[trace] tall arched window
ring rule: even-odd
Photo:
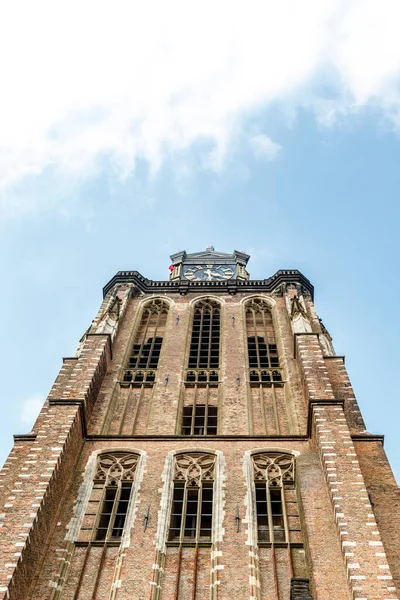
[[[135,336],[131,353],[124,376],[124,381],[140,383],[144,382],[153,383],[155,379],[155,370],[157,369],[162,346],[163,339],[165,332],[169,305],[161,299],[153,299],[144,306],[140,323]]]
[[[167,454],[163,475],[164,484],[162,491],[161,506],[155,543],[157,549],[151,595],[152,600],[172,599],[181,600],[206,598],[216,600],[218,595],[221,554],[220,545],[223,537],[224,499],[223,489],[225,460],[221,451],[211,452],[197,450],[171,452]]]
[[[217,435],[219,370],[220,344],[220,304],[212,299],[204,299],[199,301],[194,305],[190,347],[188,361],[188,367],[185,378],[185,393],[183,401],[181,435]]]
[[[262,298],[251,298],[245,304],[245,316],[248,353],[248,379],[250,387],[249,394],[250,401],[249,410],[251,417],[250,428],[253,435],[279,435],[291,432],[291,425],[286,405],[287,399],[283,386],[283,382],[272,316],[268,303]]]
[[[251,299],[245,304],[248,354],[250,373],[250,381],[261,382],[281,381],[280,365],[271,313],[268,304],[262,299]]]
[[[180,544],[211,542],[212,532],[213,503],[214,469],[216,456],[212,454],[190,453],[186,454],[180,454],[175,457],[173,498],[168,539],[171,542],[176,542]]]
[[[293,455],[272,454],[258,454],[253,456],[254,481],[256,496],[257,528],[258,543],[288,543],[301,541],[300,519],[297,506],[296,490],[294,486],[295,478],[295,466]]]
[[[101,453],[98,458],[92,491],[81,529],[81,535],[89,540],[97,542],[116,542],[121,539],[124,529],[129,504],[134,483],[136,469],[139,457],[135,454],[127,452]]]
[[[122,549],[129,544],[129,533],[133,525],[136,494],[140,476],[138,476],[140,455],[132,452],[115,451],[103,453],[89,459],[83,483],[75,505],[73,518],[66,538],[65,559],[58,574],[58,580],[52,591],[51,600],[59,600],[63,598],[102,597],[113,598],[124,556]]]
[[[147,430],[151,401],[153,394],[157,371],[166,329],[169,307],[169,303],[161,298],[154,298],[145,303],[142,309],[139,323],[133,337],[133,343],[119,385],[112,397],[104,414],[100,430],[102,434],[144,434]]]
[[[192,333],[188,365],[189,369],[218,369],[219,365],[220,341],[220,305],[215,301],[206,299],[199,302],[195,305],[194,310]]]
[[[301,583],[303,592],[309,594],[308,576],[296,489],[296,464],[294,455],[282,452],[261,452],[253,454],[249,451],[245,459],[248,494],[248,518],[250,525],[248,541],[252,552],[252,557],[249,564],[253,589],[251,590],[254,597],[263,598],[274,590],[274,598],[287,598],[297,597],[298,588]],[[303,598],[312,598],[305,594]]]

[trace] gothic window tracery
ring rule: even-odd
[[[125,452],[101,453],[97,460],[96,471],[92,491],[81,532],[91,532],[90,539],[94,542],[120,542],[123,533],[129,505],[133,488],[139,456],[133,453]]]
[[[259,543],[275,544],[283,543],[288,544],[301,542],[301,528],[295,486],[295,457],[289,454],[271,453],[253,454],[253,471],[256,499],[257,535]]]
[[[262,384],[269,384],[282,381],[279,359],[272,317],[268,304],[262,298],[253,298],[248,301],[245,306],[248,355],[249,366],[250,370],[249,377],[251,382],[258,382]]]
[[[176,454],[174,469],[174,485],[168,539],[170,543],[188,544],[211,543],[212,535],[214,475],[216,456],[212,454],[193,453]]]
[[[164,300],[156,298],[147,303],[143,308],[141,320],[135,336],[134,342],[128,364],[124,374],[124,382],[129,382],[141,384],[146,383],[152,385],[155,380],[155,372],[158,366],[163,340],[165,332],[169,306]]]

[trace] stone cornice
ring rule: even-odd
[[[314,288],[310,281],[298,270],[279,270],[272,277],[262,280],[250,280],[246,281],[240,280],[216,281],[188,281],[184,280],[166,281],[153,281],[144,277],[137,271],[120,271],[109,281],[103,289],[103,298],[116,284],[130,283],[134,283],[140,291],[151,294],[162,293],[178,293],[185,296],[188,292],[223,293],[235,294],[241,292],[259,292],[270,293],[278,290],[282,284],[289,283],[298,283],[302,285],[305,290],[309,292],[313,299]]]

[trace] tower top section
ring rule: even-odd
[[[246,270],[246,266],[250,256],[244,252],[235,250],[231,253],[224,253],[215,250],[213,246],[209,246],[203,251],[188,254],[184,250],[171,255],[170,278],[171,281],[179,280],[186,281],[221,281],[238,280],[245,281],[249,280],[249,274]]]
[[[235,294],[239,292],[282,292],[284,286],[291,284],[300,285],[302,290],[313,296],[314,289],[310,281],[301,273],[297,270],[280,270],[270,277],[259,280],[251,280],[246,268],[250,256],[244,252],[235,250],[231,253],[224,253],[215,250],[213,246],[208,246],[204,251],[189,253],[183,250],[171,255],[170,275],[168,280],[154,281],[146,278],[137,271],[118,271],[103,289],[103,296],[107,295],[116,285],[132,283],[139,292],[152,294],[167,293],[177,293],[184,295],[190,291],[192,292],[223,293]]]

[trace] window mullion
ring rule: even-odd
[[[144,329],[142,333],[142,340],[137,359],[135,366],[137,368],[139,367],[140,361],[143,354],[143,351],[148,330],[151,317],[151,309],[149,308],[150,309],[146,309],[147,315],[146,323]]]
[[[270,492],[269,483],[267,479],[266,484],[267,508],[267,512],[268,524],[270,541],[273,545],[274,541],[273,517],[272,511],[272,508]]]
[[[204,435],[207,435],[208,419],[208,413],[209,393],[209,383],[207,383],[206,386],[206,394],[205,405],[204,424]]]
[[[200,537],[201,518],[202,494],[202,482],[200,481],[198,489],[197,502],[198,502],[197,507],[197,512],[196,531],[196,545],[199,541]]]
[[[281,491],[281,497],[282,511],[284,524],[285,532],[285,542],[290,543],[290,539],[288,521],[287,515],[286,504],[284,487],[282,484]]]
[[[194,433],[195,424],[196,410],[197,403],[198,387],[197,383],[195,383],[194,390],[194,396],[192,408],[191,428],[191,435],[195,434]]]
[[[105,542],[106,541],[107,541],[112,537],[112,533],[114,526],[114,524],[121,494],[122,483],[123,482],[119,481],[114,499],[112,511],[110,518]]]
[[[254,335],[255,345],[257,360],[257,366],[259,369],[261,365],[260,358],[259,347],[258,338],[258,334],[256,320],[256,314],[254,309],[252,309],[252,315],[254,331]]]
[[[100,522],[106,495],[107,491],[107,487],[104,485],[103,487],[102,494],[97,510],[97,514],[94,527],[93,526],[92,536],[92,540],[96,539]]]
[[[203,340],[203,320],[204,310],[203,306],[200,310],[200,316],[199,337],[198,346],[197,359],[196,368],[199,369],[200,367],[200,358],[201,348]]]
[[[220,308],[217,309],[218,319],[218,358],[217,367],[219,370],[220,366],[221,348],[221,313]]]
[[[211,345],[212,341],[213,323],[213,316],[214,312],[213,309],[210,309],[210,323],[208,343],[208,351],[207,366],[208,370],[210,368],[211,360]]]
[[[149,352],[146,363],[146,368],[149,368],[149,366],[151,362],[152,355],[154,348],[156,337],[157,331],[159,324],[161,312],[161,308],[157,313],[157,318],[152,337],[152,341],[150,347]]]
[[[182,507],[182,513],[181,528],[179,540],[181,544],[184,540],[184,535],[186,522],[187,504],[187,481],[185,481],[184,492]]]
[[[270,354],[269,343],[269,339],[266,321],[265,318],[265,310],[264,310],[260,308],[260,312],[262,316],[264,333],[264,338],[266,347],[268,362],[268,367],[271,368],[272,364]]]

